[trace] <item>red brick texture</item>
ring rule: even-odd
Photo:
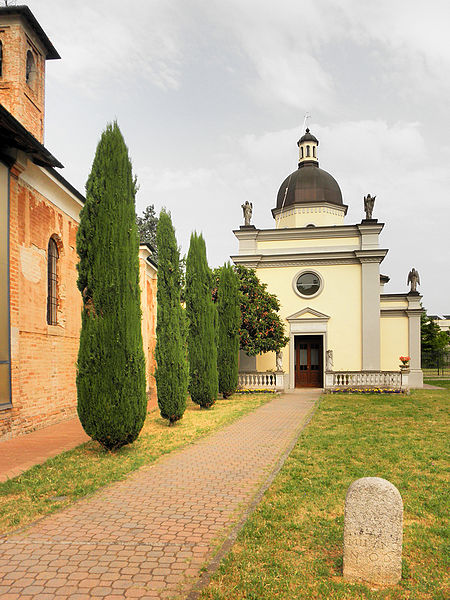
[[[28,131],[42,143],[44,135],[45,70],[45,52],[36,34],[27,26],[21,23],[20,17],[8,17],[2,14],[2,21],[0,25],[0,39],[3,51],[2,72],[0,79],[0,102]],[[34,65],[28,81],[26,75],[27,53],[30,51]]]
[[[59,189],[59,199],[52,202],[27,182],[30,178],[30,168],[35,180],[39,181],[45,172],[37,172],[37,167],[22,168],[18,165],[12,169],[10,180],[10,278],[12,407],[0,412],[0,440],[12,437],[74,417],[76,413],[76,364],[81,323],[81,296],[76,286],[77,272],[76,232],[78,227],[78,209],[74,211],[77,218],[71,217],[58,206],[64,193]],[[150,407],[156,406],[156,391],[153,374],[154,362],[156,295],[156,271],[141,258],[142,326],[147,366],[147,383]],[[57,325],[47,325],[47,253],[50,236],[56,241],[59,253],[57,264],[58,294]]]
[[[81,322],[81,298],[76,286],[76,270],[77,256],[75,242],[77,223],[38,192],[22,180],[21,174],[17,173],[10,176],[10,287],[12,386],[12,408],[0,412],[0,438],[10,437],[75,416],[76,412],[76,390],[75,381],[79,334]],[[58,298],[57,325],[47,325],[47,250],[50,236],[56,240],[59,252],[58,269]]]
[[[211,558],[216,543],[240,518],[290,443],[295,439],[319,395],[319,391],[305,391],[277,398],[215,434],[161,459],[151,466],[140,469],[126,480],[115,484],[65,510],[41,520],[31,527],[0,540],[0,595],[5,598],[54,599],[63,597],[72,600],[83,598],[161,598],[186,597],[199,577],[201,566]]]

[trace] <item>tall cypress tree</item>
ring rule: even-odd
[[[239,280],[232,266],[227,262],[220,270],[218,289],[217,295],[218,323],[218,364],[219,390],[225,399],[236,391],[238,381],[239,343],[239,331],[241,320],[239,289]]]
[[[182,276],[180,265],[179,252],[170,215],[163,209],[159,217],[157,228],[158,266],[157,293],[157,322],[156,331],[157,337],[155,353],[157,366],[156,373],[156,379],[159,409],[162,417],[169,420],[170,425],[183,417],[186,406],[188,379],[188,367],[186,351],[186,336],[185,317],[180,298]]]
[[[212,283],[212,274],[207,264],[205,243],[203,237],[194,232],[191,236],[190,245],[186,263],[186,307],[188,322],[188,350],[190,374],[189,390],[192,401],[204,408],[209,408],[216,401],[218,390],[216,331],[217,319],[217,311],[212,299],[211,291]]]
[[[136,187],[127,147],[116,122],[107,126],[100,139],[86,187],[86,202],[81,212],[77,240],[77,249],[80,259],[78,266],[78,286],[83,296],[82,325],[77,367],[78,416],[86,433],[110,451],[136,440],[145,420],[147,404],[145,374],[145,360],[142,340],[139,278],[138,237],[135,215],[135,197]]]

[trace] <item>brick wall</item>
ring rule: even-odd
[[[76,285],[76,237],[77,223],[22,180],[18,169],[13,169],[10,180],[10,291],[11,325],[12,408],[0,412],[0,439],[28,432],[48,424],[53,424],[76,414],[76,392],[75,379],[80,323],[81,300]],[[52,235],[57,242],[59,252],[58,267],[58,308],[57,325],[47,325],[47,249],[49,240]]]
[[[29,28],[25,29],[19,17],[7,17],[3,15],[0,27],[0,40],[2,44],[2,73],[0,77],[0,101],[3,105],[24,127],[42,143],[44,134],[45,77],[45,59],[38,39]],[[28,82],[26,76],[27,52],[31,53],[34,66]]]
[[[81,324],[81,296],[76,286],[77,272],[76,233],[79,222],[58,207],[58,203],[50,201],[24,180],[20,166],[12,168],[10,180],[10,286],[12,385],[12,407],[0,411],[0,439],[17,436],[47,425],[54,424],[76,415],[76,364]],[[153,374],[155,367],[154,359],[156,300],[156,270],[141,256],[140,263],[142,318],[142,328],[146,358],[147,386],[150,408],[156,407],[156,391]],[[58,267],[58,298],[57,325],[47,325],[47,250],[50,237],[56,240],[59,252]]]

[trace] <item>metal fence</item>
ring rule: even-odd
[[[450,352],[445,351],[441,351],[436,353],[422,352],[422,370],[425,377],[450,377]]]

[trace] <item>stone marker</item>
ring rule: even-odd
[[[403,505],[401,495],[395,486],[385,479],[374,477],[366,477],[357,480],[350,485],[347,492],[345,503],[343,573],[345,579],[379,585],[395,585],[401,578],[402,531],[403,513]]]

